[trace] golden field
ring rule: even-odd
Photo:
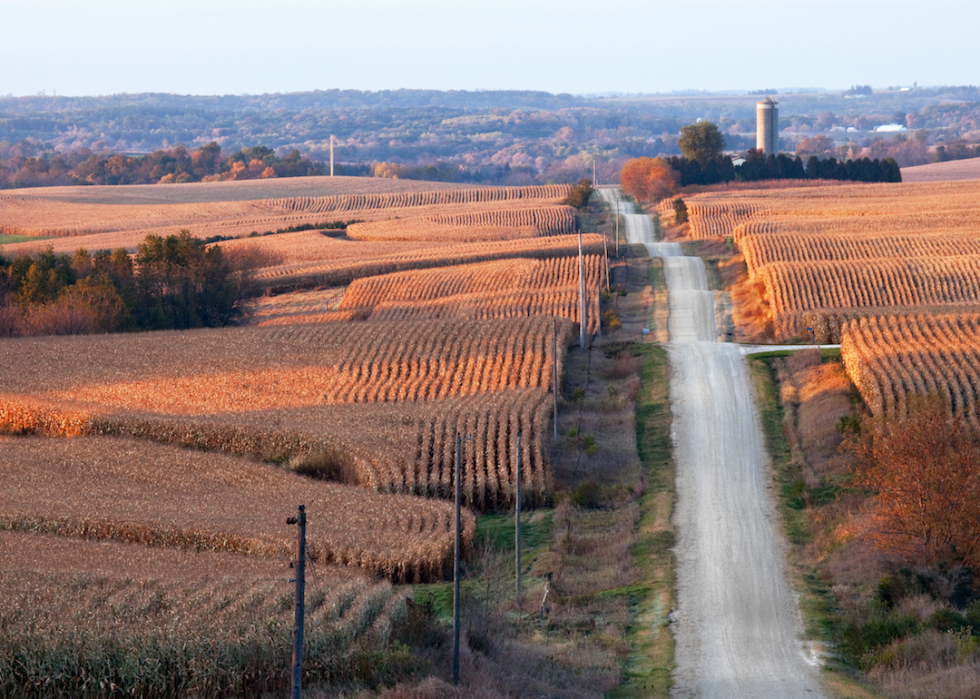
[[[164,186],[28,190],[0,193],[0,232],[56,235],[50,240],[2,246],[5,257],[51,245],[56,252],[123,246],[132,251],[147,233],[240,236],[220,243],[227,252],[264,263],[249,273],[265,295],[250,300],[240,326],[219,329],[0,339],[0,582],[7,593],[0,607],[0,689],[50,685],[70,695],[99,695],[93,681],[147,695],[251,695],[280,691],[289,666],[288,643],[292,609],[289,561],[295,554],[295,528],[284,523],[301,502],[309,514],[307,592],[309,670],[318,682],[378,682],[382,669],[413,661],[395,639],[411,630],[412,605],[390,583],[440,582],[451,572],[455,526],[451,502],[456,478],[462,484],[464,557],[475,548],[475,510],[500,511],[514,506],[520,461],[522,501],[530,506],[553,503],[555,480],[549,458],[554,404],[578,318],[577,215],[562,203],[569,186],[488,188],[361,178],[298,178],[291,180]],[[600,288],[608,284],[602,235],[584,235],[589,333],[599,331]],[[247,235],[302,224],[353,220],[347,231]],[[456,436],[462,436],[459,473],[456,467]]]
[[[748,190],[698,195],[689,200],[711,214],[691,229],[694,237],[705,237],[709,226],[715,226],[739,248],[747,269],[747,290],[737,294],[746,324],[775,340],[809,336],[808,328],[820,329],[819,341],[838,341],[841,333],[836,318],[853,318],[865,313],[891,312],[922,307],[957,309],[980,301],[977,255],[980,250],[980,180],[905,184],[851,185],[772,190]]]

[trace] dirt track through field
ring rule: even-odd
[[[716,342],[713,293],[708,290],[700,258],[664,257],[670,303],[669,354],[673,371],[670,389],[673,415],[672,433],[677,471],[677,505],[675,509],[678,603],[674,616],[675,652],[673,697],[709,699],[788,699],[823,696],[818,683],[818,662],[803,640],[797,599],[785,578],[784,545],[776,529],[775,514],[769,491],[769,466],[745,361],[737,345]],[[629,243],[652,243],[651,239],[630,239]]]

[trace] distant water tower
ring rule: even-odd
[[[757,103],[757,131],[756,148],[768,154],[776,154],[778,150],[778,113],[777,102],[771,97],[767,97],[766,100]]]

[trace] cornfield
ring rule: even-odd
[[[364,316],[379,320],[435,318],[512,318],[539,315],[556,316],[580,323],[578,265],[577,257],[543,260],[517,260],[466,265],[359,279],[350,285],[339,307],[342,311],[363,310]],[[597,332],[599,323],[599,286],[604,280],[605,268],[601,256],[589,255],[585,257],[587,300],[587,325],[589,332]]]
[[[903,233],[870,235],[810,234],[762,234],[745,236],[739,244],[750,275],[756,275],[765,265],[781,262],[797,263],[802,262],[873,260],[879,258],[929,258],[980,255],[980,234],[974,233],[925,232],[916,234]]]
[[[0,529],[30,531],[89,539],[107,539],[152,546],[221,551],[286,558],[295,548],[295,534],[283,519],[296,503],[305,503],[310,514],[321,513],[308,538],[311,561],[364,568],[399,583],[442,580],[453,557],[453,512],[449,504],[403,495],[382,494],[325,481],[313,481],[270,465],[252,463],[220,454],[209,454],[138,441],[89,436],[63,440],[25,437],[7,442],[0,458]],[[464,533],[465,541],[471,540],[476,522],[468,513]]]
[[[433,215],[425,217],[392,219],[384,221],[354,224],[348,227],[347,234],[351,239],[381,241],[465,241],[504,240],[553,235],[571,234],[575,232],[575,210],[567,205],[529,208],[499,208],[490,210]]]
[[[13,432],[54,436],[115,435],[255,458],[282,460],[327,454],[347,471],[342,480],[378,491],[444,495],[452,463],[442,448],[420,447],[446,422],[463,424],[473,415],[490,416],[525,433],[526,496],[532,501],[546,499],[550,490],[544,443],[554,360],[551,318],[531,318],[500,321],[358,323],[105,337],[77,337],[68,342],[18,341],[19,351],[12,354],[0,399],[0,423]],[[512,453],[501,447],[494,431],[506,428],[480,423],[490,436],[467,429],[485,461],[471,467],[491,471],[490,476],[467,476],[467,501],[481,508],[508,503],[512,491],[497,477],[513,469]],[[558,322],[559,377],[573,326]],[[40,380],[17,369],[23,361],[41,369]],[[119,352],[113,371],[102,360]],[[458,405],[447,397],[473,396]],[[44,371],[57,364],[58,373]]]
[[[11,371],[0,382],[0,396],[64,403],[76,409],[80,415],[90,411],[167,415],[209,415],[346,403],[426,400],[520,388],[551,388],[554,357],[552,319],[526,315],[512,320],[419,320],[402,322],[310,325],[131,335],[76,337],[52,347],[50,340],[19,341],[21,350],[6,367]],[[17,376],[15,367],[25,362],[41,367],[59,365],[58,376]],[[134,359],[107,372],[100,366],[105,357],[131,351]],[[570,324],[560,322],[558,363],[561,371]],[[37,431],[71,433],[70,429],[39,426]],[[216,357],[213,349],[226,343],[235,346]],[[71,358],[59,356],[67,350]]]
[[[124,690],[138,696],[193,696],[281,694],[289,687],[293,596],[285,560],[261,561],[238,555],[154,549],[110,542],[80,541],[44,535],[0,531],[0,584],[5,592],[0,602],[0,694],[13,697],[105,697]],[[358,677],[358,668],[389,648],[393,636],[407,624],[406,600],[385,582],[374,582],[329,566],[314,566],[307,586],[305,671],[308,678],[342,681]]]
[[[288,212],[298,211],[319,214],[358,211],[372,209],[384,209],[447,205],[532,199],[557,200],[566,198],[571,190],[571,185],[545,185],[539,186],[491,187],[457,189],[449,189],[371,194],[359,194],[319,197],[302,197],[268,200],[266,205]]]
[[[709,201],[705,199],[697,198],[687,201],[691,237],[697,239],[712,237],[727,237],[732,235],[736,227],[744,222],[765,212],[767,208],[763,202],[740,201],[730,202]]]
[[[875,415],[901,417],[906,414],[909,396],[933,393],[943,397],[952,415],[965,419],[979,430],[978,401],[980,397],[980,314],[915,314],[875,316],[852,320],[844,327],[841,354],[848,374]]]
[[[373,251],[379,246],[415,245],[413,250],[382,255],[369,255],[330,262],[314,261],[307,263],[296,263],[260,270],[255,276],[257,283],[275,293],[283,293],[299,289],[350,284],[354,279],[392,273],[514,258],[535,259],[578,255],[578,236],[550,236],[545,237],[448,245],[444,243],[422,243],[410,244],[395,242],[384,243],[359,241],[346,243],[348,247],[369,246],[368,251]],[[582,236],[584,254],[600,254],[603,250],[603,237],[596,234],[587,234]]]
[[[871,262],[856,260],[801,263],[772,263],[762,268],[757,275],[764,283],[777,335],[788,336],[797,334],[805,328],[800,323],[803,312],[821,308],[888,307],[970,303],[980,302],[980,258],[969,256],[908,259],[880,258]]]

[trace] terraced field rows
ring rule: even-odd
[[[428,581],[442,579],[452,558],[452,508],[446,503],[404,496],[387,495],[324,481],[310,481],[271,465],[249,463],[232,457],[134,441],[92,437],[69,439],[20,438],[6,443],[0,455],[0,521],[4,529],[45,532],[91,539],[108,539],[157,546],[225,551],[286,558],[295,550],[294,533],[284,523],[283,508],[303,501],[309,512],[333,513],[320,519],[308,539],[312,560],[359,567],[396,581]],[[467,520],[467,539],[472,537],[474,520]]]
[[[578,292],[578,258],[566,257],[557,259],[502,261],[393,274],[356,280],[348,289],[339,307],[341,311],[365,310],[375,321],[413,318],[514,318],[535,315],[552,315],[579,322]],[[590,255],[585,258],[588,319],[588,331],[598,331],[599,285],[604,281],[605,265],[600,255]]]
[[[690,237],[697,239],[712,237],[725,237],[732,236],[739,225],[752,218],[765,212],[767,208],[763,202],[714,202],[705,200],[691,199],[687,202],[690,227]]]
[[[880,258],[929,258],[980,255],[980,228],[970,233],[926,232],[916,234],[900,233],[870,236],[827,234],[761,234],[745,236],[740,245],[750,275],[757,275],[765,265],[783,262],[793,263],[802,262],[873,260]]]
[[[772,263],[762,268],[757,275],[765,285],[766,293],[771,305],[775,330],[778,336],[787,337],[801,333],[806,328],[802,324],[802,313],[818,308],[887,307],[974,303],[980,301],[980,258],[969,256],[908,259],[878,258],[870,265],[867,261],[853,260],[828,262]]]
[[[258,283],[276,293],[315,287],[345,285],[360,278],[405,271],[515,258],[550,258],[578,255],[578,236],[550,236],[537,238],[465,243],[457,245],[447,245],[443,243],[416,243],[419,249],[376,256],[367,255],[362,260],[346,259],[340,262],[294,263],[262,269],[255,276]],[[603,238],[596,234],[582,235],[584,254],[600,254],[603,249]],[[378,245],[400,246],[406,243],[392,242],[386,243],[357,241],[342,243],[345,256],[349,246],[363,245],[376,252]],[[272,253],[277,250],[273,241],[267,247]]]
[[[980,430],[978,407],[980,400],[980,314],[918,314],[877,316],[853,320],[846,325],[843,332],[841,353],[848,374],[875,415],[901,417],[905,415],[910,397],[936,393],[945,400],[952,414],[965,419]]]
[[[334,213],[374,209],[400,208],[478,202],[490,202],[519,199],[549,199],[556,200],[566,198],[571,190],[571,185],[546,185],[540,186],[494,187],[369,194],[358,194],[318,197],[300,197],[267,200],[267,205],[288,212],[298,211],[306,213]]]
[[[359,240],[383,240],[454,241],[503,240],[575,233],[575,209],[565,206],[543,207],[440,214],[425,217],[393,219],[382,221],[355,224],[347,228],[347,236]]]

